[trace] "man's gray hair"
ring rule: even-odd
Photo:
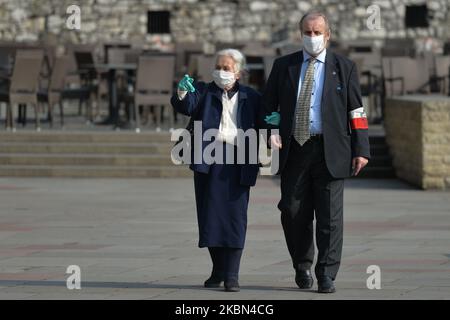
[[[303,22],[308,18],[312,18],[321,17],[324,19],[327,29],[327,31],[331,31],[331,30],[328,18],[325,13],[319,10],[312,10],[310,11],[309,11],[303,15],[299,23],[299,27],[301,32],[303,33]]]
[[[235,62],[235,64],[236,72],[240,72],[246,69],[246,61],[245,57],[243,53],[236,49],[227,48],[229,49],[224,49],[217,52],[216,55],[215,61],[217,62],[218,58],[222,56],[228,56],[232,58]]]

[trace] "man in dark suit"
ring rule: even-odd
[[[281,177],[281,198],[278,207],[281,212],[281,220],[288,248],[296,274],[295,281],[301,289],[310,289],[313,284],[311,269],[314,257],[313,227],[314,213],[316,220],[316,240],[318,251],[315,273],[318,283],[318,292],[329,293],[335,292],[334,283],[340,264],[343,241],[343,196],[344,178],[356,175],[367,163],[370,156],[367,119],[362,104],[359,81],[355,63],[344,57],[326,49],[330,38],[330,30],[327,17],[319,11],[311,11],[303,16],[300,22],[300,27],[303,43],[303,50],[276,59],[270,74],[263,97],[263,106],[260,118],[267,129],[279,129],[280,135],[270,134],[270,146],[280,149],[279,173]],[[271,121],[271,117],[278,118],[275,122]]]

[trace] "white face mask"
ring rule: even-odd
[[[227,71],[221,70],[214,70],[212,74],[213,79],[217,86],[221,88],[222,89],[228,89],[232,88],[236,80],[236,78],[235,73]]]
[[[325,48],[324,35],[316,36],[312,37],[304,35],[303,38],[303,44],[304,48],[309,54],[314,55],[318,55]]]

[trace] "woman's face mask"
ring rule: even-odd
[[[213,80],[217,86],[224,90],[228,90],[232,88],[237,80],[239,79],[239,72],[235,72],[236,70],[236,63],[231,57],[227,56],[221,56],[217,58],[215,70],[212,73]]]
[[[219,70],[215,69],[212,74],[213,80],[216,84],[216,85],[222,89],[227,89],[225,90],[231,89],[236,81],[236,77],[235,73],[229,71]]]

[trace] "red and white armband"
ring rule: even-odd
[[[351,129],[368,129],[368,123],[366,114],[362,106],[349,112],[349,117],[350,121]]]

